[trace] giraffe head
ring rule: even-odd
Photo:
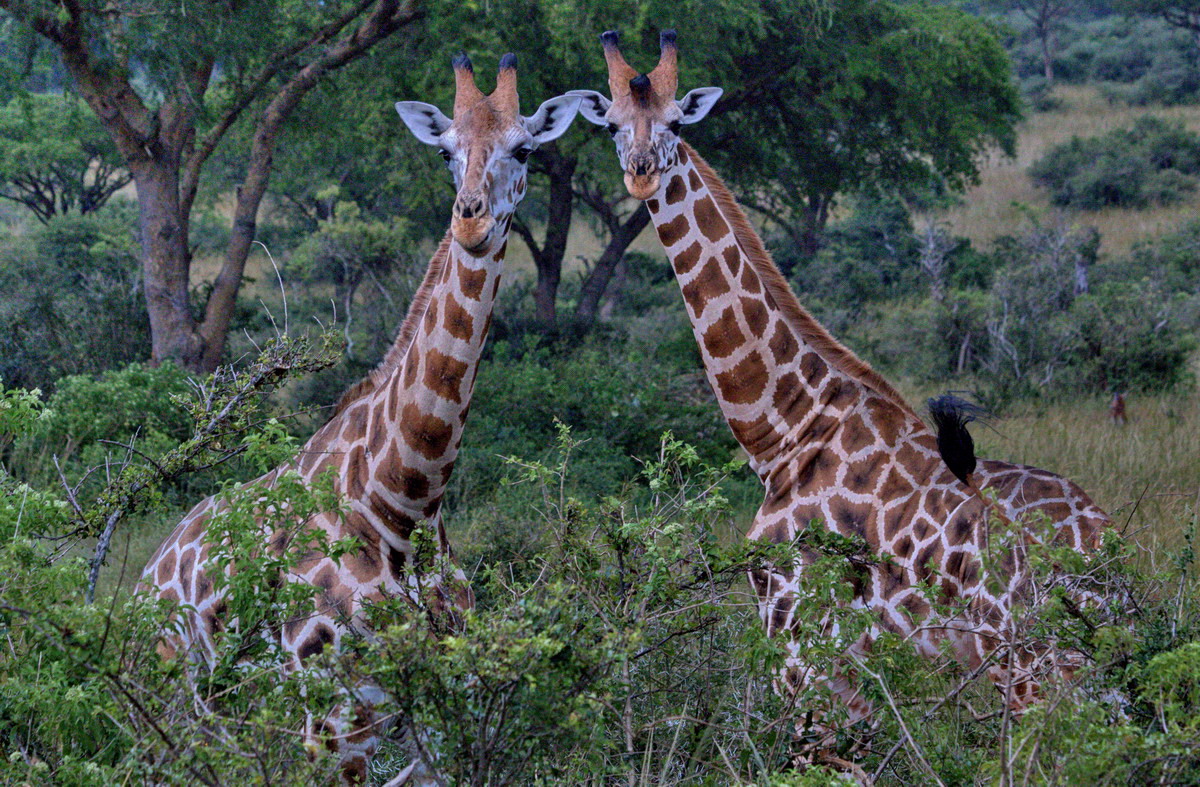
[[[465,54],[460,54],[451,61],[455,72],[456,90],[452,121],[433,105],[412,101],[398,102],[395,106],[405,124],[420,141],[438,148],[453,175],[457,192],[451,223],[452,236],[467,253],[479,257],[495,254],[504,242],[514,209],[526,193],[527,158],[540,145],[555,139],[567,130],[577,111],[581,98],[565,95],[547,100],[531,118],[519,115],[515,56],[510,53],[501,58],[496,86],[491,95],[486,96],[476,87],[472,65]]]
[[[608,68],[611,101],[596,91],[578,90],[568,93],[583,99],[578,111],[588,120],[607,129],[614,138],[626,185],[631,195],[640,200],[648,199],[659,190],[662,173],[676,164],[680,125],[697,123],[706,116],[723,92],[716,87],[694,89],[677,102],[677,52],[675,30],[664,30],[660,35],[660,61],[649,74],[640,74],[625,62],[618,48],[619,34],[610,30],[601,36]]]

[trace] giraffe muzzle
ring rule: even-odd
[[[490,250],[492,231],[496,223],[491,215],[486,214],[467,218],[454,218],[451,223],[451,232],[456,242],[469,254],[476,257],[482,257]]]
[[[659,190],[660,182],[660,174],[655,171],[648,172],[644,169],[640,174],[630,167],[624,174],[624,182],[631,196],[639,200],[646,200],[653,196]]]

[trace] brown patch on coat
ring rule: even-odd
[[[702,252],[702,247],[697,240],[678,254],[673,256],[672,261],[676,274],[687,274],[695,265],[700,259]]]
[[[722,252],[722,256],[732,277],[737,277],[741,269],[742,264],[742,260],[740,252],[736,245],[729,245]]]
[[[768,344],[777,364],[786,365],[794,358],[799,348],[798,342],[790,329],[781,321],[776,324],[774,333]]]
[[[879,495],[882,500],[889,501],[895,500],[908,495],[913,491],[913,485],[892,465],[887,471]]]
[[[157,569],[157,580],[160,585],[164,585],[168,583],[172,577],[175,568],[176,556],[173,550],[169,550],[164,555]]]
[[[357,445],[350,452],[347,458],[347,463],[345,475],[345,487],[347,496],[353,499],[361,498],[365,490],[365,486],[369,473],[365,449],[362,445]]]
[[[696,222],[701,232],[710,242],[715,243],[730,234],[730,228],[721,215],[712,199],[706,195],[697,201],[694,208]]]
[[[758,456],[774,449],[783,437],[775,430],[766,414],[762,414],[751,421],[728,418],[728,423],[737,441],[751,454]]]
[[[372,493],[369,500],[372,510],[379,518],[384,526],[407,540],[415,526],[415,520],[390,505],[377,494]]]
[[[334,634],[331,628],[325,624],[321,624],[311,633],[306,641],[300,645],[297,651],[297,655],[302,665],[309,658],[320,653],[326,645],[334,643]]]
[[[774,407],[788,425],[794,427],[801,423],[811,410],[813,402],[812,398],[793,372],[787,372],[777,379],[772,401]]]
[[[676,174],[671,179],[667,186],[665,193],[665,200],[667,205],[674,205],[683,200],[686,195],[686,188],[682,175]]]
[[[480,300],[488,277],[488,271],[484,268],[473,270],[460,263],[458,267],[458,273],[460,284],[460,289],[464,296],[476,301]]]
[[[764,334],[769,318],[769,313],[765,305],[759,300],[742,296],[739,301],[746,319],[748,328],[755,337],[761,338]]]
[[[769,379],[768,371],[760,353],[756,350],[751,352],[731,369],[717,374],[716,379],[721,397],[724,401],[734,404],[749,404],[757,401],[762,397]]]
[[[741,285],[746,292],[752,294],[757,294],[761,292],[762,288],[760,281],[752,266],[748,265],[742,270],[741,281]]]
[[[670,221],[656,226],[661,242],[665,248],[669,248],[674,245],[687,235],[690,226],[687,215],[681,214]]]
[[[403,581],[406,570],[407,557],[404,552],[388,545],[386,552],[389,568],[392,577],[398,581]]]
[[[450,424],[434,415],[423,413],[415,403],[408,403],[402,409],[400,423],[400,433],[407,445],[427,459],[434,459],[443,456],[453,436],[453,428]]]
[[[430,486],[428,478],[424,472],[404,465],[397,456],[393,448],[383,466],[380,478],[385,488],[394,493],[414,501],[421,500],[428,496]]]
[[[695,277],[682,287],[683,296],[688,304],[692,309],[694,315],[698,317],[702,314],[707,303],[711,300],[729,292],[729,285],[716,260],[710,257]]]
[[[459,404],[462,404],[461,384],[470,367],[467,363],[434,348],[430,350],[425,365],[424,385],[440,397]]]
[[[708,328],[704,333],[703,338],[704,345],[709,354],[715,358],[724,358],[728,356],[745,342],[746,338],[739,325],[736,312],[733,307],[726,307],[720,316]]]
[[[444,326],[448,333],[458,339],[465,341],[472,341],[474,329],[474,320],[472,315],[452,296],[447,298],[445,303]]]

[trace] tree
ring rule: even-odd
[[[220,362],[249,250],[255,237],[258,210],[270,180],[272,158],[283,126],[302,99],[324,75],[365,55],[371,48],[417,18],[416,0],[362,0],[314,5],[283,1],[264,3],[233,2],[195,13],[185,4],[154,0],[112,0],[101,5],[72,0],[0,0],[0,9],[56,46],[76,89],[93,110],[115,144],[137,187],[142,265],[154,361],[172,359],[195,371],[211,370]],[[205,166],[232,128],[252,126],[250,146],[238,183],[231,231],[222,266],[199,315],[193,312],[189,223]]]
[[[1144,14],[1159,17],[1169,24],[1187,31],[1191,34],[1195,48],[1200,51],[1200,0],[1118,0],[1115,7],[1129,14]]]
[[[53,217],[73,211],[86,214],[98,209],[114,194],[130,182],[131,176],[119,167],[117,152],[112,140],[88,108],[72,96],[25,95],[0,108],[0,198],[18,202],[31,210],[43,224]]]
[[[718,120],[707,127],[716,138],[704,148],[717,169],[732,181],[745,204],[785,230],[803,255],[814,255],[837,196],[844,193],[917,189],[930,186],[958,191],[977,180],[980,156],[993,147],[1012,154],[1020,105],[1006,54],[989,25],[957,9],[919,4],[843,0],[815,17],[763,2],[768,18],[753,40],[702,51],[705,65],[718,63],[727,93],[712,113]]]
[[[1034,34],[1040,43],[1043,65],[1043,74],[1046,82],[1054,82],[1053,60],[1057,49],[1057,35],[1059,24],[1080,6],[1077,0],[998,0],[999,7],[1018,12],[1030,22]]]

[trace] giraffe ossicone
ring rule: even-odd
[[[527,159],[538,146],[562,135],[573,121],[580,99],[568,95],[551,98],[530,118],[519,115],[515,56],[502,58],[494,92],[486,96],[476,87],[471,62],[463,54],[453,60],[457,88],[452,120],[431,104],[401,101],[395,108],[419,141],[438,147],[447,161],[457,189],[449,231],[435,253],[394,342],[380,365],[342,397],[332,418],[309,439],[295,459],[249,483],[269,487],[285,472],[296,473],[307,484],[332,471],[335,490],[348,507],[344,517],[329,512],[312,518],[307,526],[325,531],[330,542],[353,536],[360,546],[337,561],[313,551],[285,580],[306,583],[320,589],[316,614],[280,623],[277,636],[293,670],[327,646],[338,648],[345,633],[363,624],[367,605],[393,597],[426,598],[447,613],[474,605],[467,578],[455,564],[442,521],[441,502],[458,454],[480,358],[490,325],[513,213],[526,191]],[[165,632],[159,649],[164,655],[185,654],[199,665],[212,658],[226,604],[208,574],[211,545],[206,541],[207,525],[227,505],[217,497],[204,500],[188,513],[149,561],[142,578],[142,590],[179,604],[174,630]],[[380,693],[374,686],[360,685],[339,709],[326,718],[313,719],[309,735],[339,752],[345,782],[365,782],[383,720],[373,711]],[[413,567],[413,531],[423,520],[433,532],[438,564],[447,569],[418,583]],[[439,783],[418,750],[409,784]],[[262,549],[276,548],[268,537]]]
[[[580,114],[612,134],[630,195],[645,202],[675,273],[709,381],[726,420],[766,491],[748,537],[794,544],[814,521],[841,535],[861,540],[873,554],[892,557],[872,562],[855,584],[853,604],[873,611],[873,628],[849,646],[841,664],[806,664],[791,646],[776,687],[790,695],[820,686],[847,722],[869,719],[873,709],[854,682],[855,664],[883,631],[906,637],[928,658],[939,656],[946,645],[968,667],[978,667],[1010,643],[1014,609],[1028,590],[1021,538],[994,562],[1003,574],[998,585],[985,581],[985,550],[999,542],[995,530],[1041,516],[1053,524],[1052,542],[1087,553],[1113,524],[1076,484],[1047,471],[1001,462],[956,456],[954,469],[966,475],[966,484],[942,460],[935,435],[889,383],[829,334],[801,305],[728,188],[705,161],[679,137],[680,126],[701,121],[720,98],[720,88],[701,88],[676,101],[678,56],[674,31],[662,32],[659,64],[643,75],[624,62],[615,31],[602,35],[611,98],[590,90],[571,91],[582,99]],[[1081,660],[1077,652],[1045,642],[994,661],[987,672],[1017,710],[1036,699],[1043,676],[1071,673]],[[803,566],[817,556],[802,549],[798,565],[776,565],[750,574],[761,618],[769,634],[793,640],[803,624],[797,608]],[[833,746],[837,730],[808,714],[796,723],[798,736],[809,740],[810,754]],[[927,584],[936,590],[935,604],[926,595]],[[1038,538],[1026,528],[1023,539]]]

